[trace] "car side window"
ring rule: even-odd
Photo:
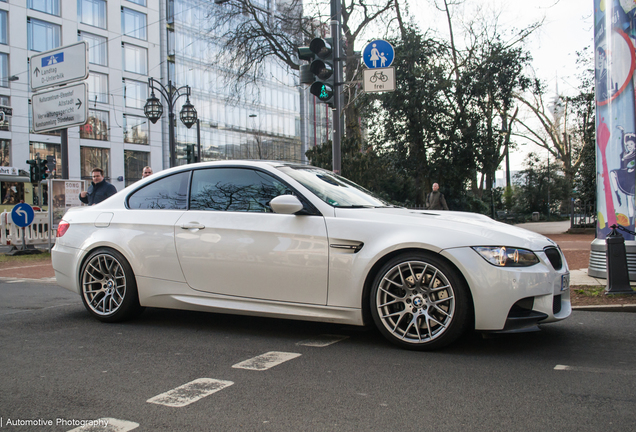
[[[138,190],[131,195],[128,200],[129,209],[187,209],[187,190],[190,171],[186,171],[162,178]]]
[[[257,170],[234,168],[213,168],[193,171],[190,206],[190,210],[229,211],[256,212],[273,212],[268,204],[270,200],[280,195],[294,194],[285,184],[268,174]]]

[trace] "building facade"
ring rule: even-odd
[[[147,82],[151,72],[160,70],[159,5],[158,0],[8,0],[0,2],[0,104],[11,107],[13,112],[0,127],[1,165],[28,171],[27,159],[54,157],[59,169],[61,146],[59,133],[35,134],[32,130],[29,58],[38,53],[85,40],[89,46],[89,120],[84,126],[68,128],[69,179],[89,179],[92,167],[102,167],[108,179],[119,189],[140,178],[142,166],[150,164],[161,166],[162,141],[150,141],[149,126],[142,110],[147,97]],[[2,193],[16,186],[3,178]],[[39,204],[24,193],[16,198]],[[61,170],[57,169],[52,175],[60,179]]]

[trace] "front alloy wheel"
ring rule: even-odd
[[[121,254],[113,250],[103,248],[95,251],[86,259],[81,272],[82,299],[85,306],[95,317],[102,321],[113,322],[127,319],[138,313],[141,309],[139,305],[135,279],[129,264]]]
[[[465,283],[448,264],[436,257],[423,254],[411,254],[400,256],[388,262],[380,271],[374,283],[371,294],[371,311],[376,325],[386,338],[396,344],[409,349],[427,350],[442,347],[457,339],[465,329],[467,324],[469,297]]]

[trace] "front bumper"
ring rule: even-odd
[[[454,263],[462,273],[467,282],[473,298],[475,317],[475,329],[483,331],[512,331],[535,326],[539,323],[555,322],[566,318],[571,314],[570,293],[569,287],[562,291],[562,277],[569,273],[565,259],[562,255],[563,267],[556,271],[543,251],[535,252],[539,259],[539,263],[529,267],[502,268],[491,265],[472,249],[466,247],[443,250],[441,254]]]

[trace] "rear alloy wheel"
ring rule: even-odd
[[[85,306],[97,319],[106,322],[115,322],[125,320],[137,315],[143,310],[139,304],[138,296],[135,278],[129,263],[120,253],[111,249],[102,248],[91,253],[84,263],[80,274],[81,279],[82,299]]]
[[[470,298],[464,279],[456,275],[456,270],[439,258],[427,254],[414,253],[398,256],[385,264],[375,279],[370,298],[372,316],[381,333],[391,342],[407,349],[424,350],[436,349],[449,344],[458,338],[465,330],[468,324]]]

